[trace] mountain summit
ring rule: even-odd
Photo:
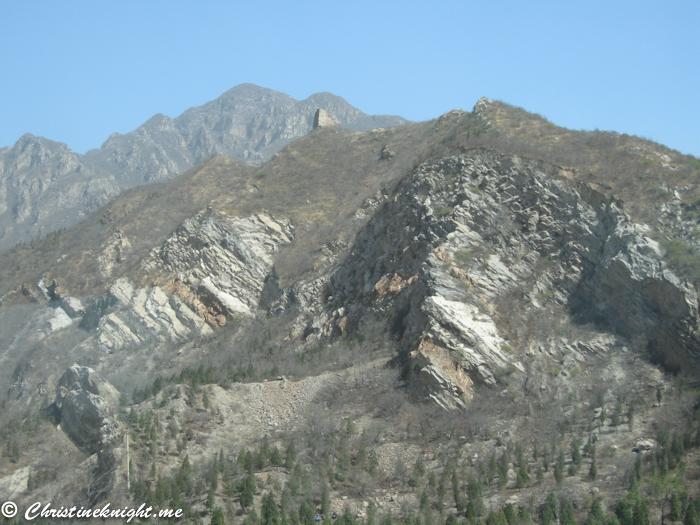
[[[202,106],[190,108],[175,119],[158,113],[134,131],[123,135],[114,132],[99,148],[80,156],[65,145],[27,135],[21,138],[14,147],[0,149],[0,250],[70,225],[94,211],[120,192],[137,185],[163,180],[182,172],[216,155],[226,155],[254,164],[261,164],[289,143],[305,135],[312,129],[314,112],[320,108],[328,112],[339,125],[354,131],[366,131],[374,128],[399,126],[409,121],[397,116],[369,116],[355,108],[342,98],[329,93],[317,93],[300,102],[286,94],[251,84],[241,84]],[[28,149],[27,142],[35,145]]]

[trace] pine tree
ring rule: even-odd
[[[348,506],[346,506],[344,511],[341,525],[356,525],[356,522]],[[390,511],[382,521],[382,525],[393,525],[393,520]]]
[[[581,441],[578,437],[572,441],[571,448],[571,455],[573,464],[579,467],[582,461],[582,456],[580,450],[581,445]]]
[[[554,494],[555,493],[550,493],[542,507],[541,512],[541,525],[549,525],[555,522],[557,517],[558,503]]]
[[[697,510],[696,512],[695,506],[691,500],[688,504],[683,522],[684,525],[700,525],[700,519],[698,519]]]
[[[278,507],[272,494],[273,493],[269,493],[262,499],[261,516],[261,525],[279,525],[279,514]]]
[[[476,515],[482,515],[484,511],[484,505],[481,494],[481,488],[479,483],[473,475],[468,476],[467,489],[467,494],[469,501],[473,504]]]
[[[560,525],[577,525],[574,516],[574,511],[572,502],[570,500],[566,500],[561,506]]]
[[[285,466],[286,468],[291,469],[296,462],[297,456],[296,448],[293,441],[288,446],[286,451]]]
[[[281,454],[277,446],[276,446],[272,448],[270,456],[270,464],[273,466],[280,466],[282,463],[282,459]]]
[[[192,470],[191,465],[190,467],[189,457],[190,456],[186,455],[181,466],[181,473],[187,475],[191,474]]]
[[[670,514],[670,519],[673,521],[678,521],[682,519],[683,513],[683,509],[681,500],[677,492],[674,492],[671,497]]]
[[[560,451],[559,455],[554,468],[554,474],[556,481],[557,485],[561,484],[563,480],[565,461],[563,451]]]
[[[330,491],[328,483],[324,481],[322,486],[321,511],[324,517],[327,517],[330,513],[331,508]]]
[[[516,488],[520,489],[525,487],[529,483],[530,479],[529,475],[527,473],[525,465],[524,465],[519,468],[516,480]]]
[[[246,509],[250,508],[253,504],[256,485],[254,474],[250,471],[244,480],[241,492],[240,499],[240,504],[242,508]]]
[[[225,525],[224,514],[222,509],[218,508],[217,508],[213,511],[211,521],[211,525]]]
[[[314,525],[315,521],[315,507],[313,503],[309,498],[305,498],[300,504],[299,513],[299,518],[302,525]]]
[[[594,500],[591,506],[591,508],[585,525],[605,525],[605,519],[604,512],[601,505],[599,500]]]
[[[523,507],[519,510],[518,515],[518,523],[521,525],[527,525],[532,524],[532,519],[529,512],[526,507]]]
[[[597,475],[597,469],[595,457],[594,457],[592,462],[591,463],[589,471],[589,477],[592,481],[596,479]]]
[[[633,525],[633,516],[632,509],[627,501],[623,499],[619,501],[616,508],[615,513],[618,518],[621,525]]]
[[[651,525],[649,515],[649,511],[646,502],[643,498],[638,498],[634,506],[633,513],[633,525]]]

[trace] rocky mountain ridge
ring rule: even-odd
[[[120,192],[134,186],[163,180],[183,172],[215,155],[226,155],[254,164],[260,164],[291,142],[311,131],[315,109],[324,108],[341,126],[357,131],[402,125],[408,122],[400,117],[366,115],[349,104],[343,99],[329,93],[317,93],[299,102],[288,95],[250,84],[241,84],[231,89],[215,100],[198,107],[191,108],[175,119],[158,113],[137,129],[124,135],[113,133],[100,148],[81,155],[73,152],[65,145],[27,134],[11,148],[0,148],[0,250],[71,225],[98,209]]]
[[[546,155],[522,155],[498,120],[524,118],[517,110],[482,98],[472,112],[453,111],[431,122],[363,133],[321,126],[256,170],[220,156],[174,181],[122,195],[94,217],[34,251],[2,254],[0,268],[7,276],[0,312],[0,383],[7,386],[2,433],[15,441],[26,434],[47,448],[68,450],[72,462],[63,470],[18,447],[17,459],[4,461],[1,482],[20,498],[65,495],[75,501],[141,501],[150,497],[186,505],[192,519],[214,520],[213,507],[222,506],[233,523],[251,519],[248,509],[268,496],[299,505],[291,490],[350,509],[360,519],[369,519],[370,500],[406,517],[417,511],[430,520],[439,509],[461,520],[469,512],[461,495],[477,480],[485,496],[477,515],[509,505],[534,514],[545,503],[547,490],[583,509],[596,497],[610,508],[623,498],[640,449],[655,450],[638,469],[678,468],[667,439],[657,429],[677,426],[686,451],[693,447],[695,398],[681,389],[669,373],[687,373],[683,381],[694,382],[700,347],[696,284],[669,255],[668,234],[694,239],[681,191],[691,195],[695,187],[677,190],[678,213],[664,202],[658,223],[644,224],[626,213],[627,205],[585,174],[585,165],[561,165]],[[245,459],[249,447],[287,448],[292,441],[305,450],[299,463]],[[12,422],[31,414],[50,414],[68,424],[33,434]],[[574,452],[564,481],[564,450],[580,451],[582,436],[600,447],[585,451],[589,475],[579,475]],[[133,437],[136,489],[125,490],[125,432]],[[197,201],[190,214],[169,214],[166,207],[176,197]],[[182,471],[196,460],[203,487],[188,486]],[[48,261],[35,271],[5,268],[41,255]],[[53,471],[53,481],[30,491],[29,475]],[[676,173],[699,182],[693,167],[678,156]],[[437,475],[444,486],[453,478],[454,506],[440,496]],[[260,491],[245,504],[244,476],[253,477]],[[700,494],[696,467],[689,462],[688,491]],[[95,239],[67,253],[72,237],[86,238],[89,232]],[[70,488],[76,471],[87,490]],[[378,486],[394,491],[383,501]],[[635,427],[635,409],[645,414]],[[618,430],[623,416],[630,431]],[[522,126],[540,125],[532,116]],[[432,484],[421,468],[437,476]]]

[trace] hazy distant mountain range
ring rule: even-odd
[[[341,126],[356,131],[399,126],[409,121],[397,116],[370,116],[353,107],[342,98],[329,93],[317,93],[300,102],[283,93],[250,84],[241,84],[231,89],[215,100],[198,107],[191,108],[175,119],[158,113],[135,130],[124,135],[113,133],[101,147],[81,155],[74,152],[66,145],[28,134],[20,138],[13,148],[7,147],[0,149],[0,250],[70,225],[96,210],[122,191],[137,185],[165,179],[202,162],[214,155],[226,155],[256,164],[264,162],[290,142],[305,135],[311,130],[315,109],[322,108],[329,112]]]

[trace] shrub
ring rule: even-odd
[[[434,214],[439,217],[445,216],[448,215],[453,212],[453,207],[440,207],[442,208],[437,208],[434,210]]]
[[[667,262],[680,276],[685,278],[694,282],[700,282],[700,258],[691,247],[686,244],[683,240],[677,238],[673,238],[662,241],[662,245],[666,251],[665,258]]]

